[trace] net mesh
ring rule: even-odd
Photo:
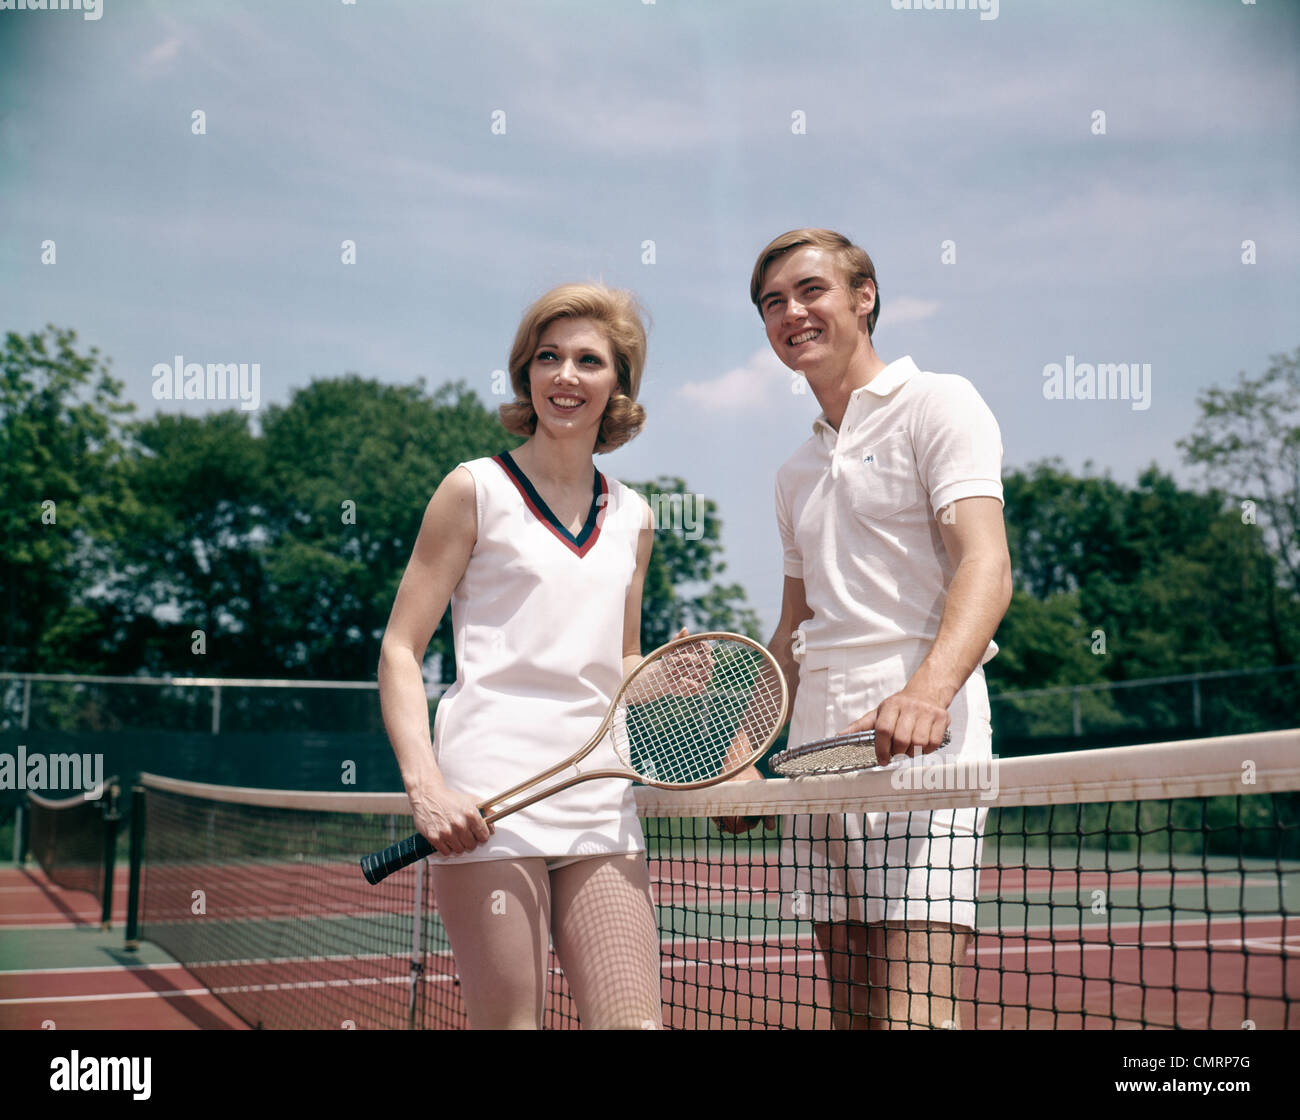
[[[29,792],[26,801],[28,817],[28,850],[50,881],[66,889],[86,891],[102,901],[107,876],[111,875],[111,863],[106,868],[106,858],[112,860],[112,849],[106,843],[117,783],[115,778],[105,783],[100,797],[91,800],[81,794],[67,798],[52,800]]]
[[[973,1028],[1300,1028],[1300,733],[1292,731],[1008,760],[972,776],[955,764],[863,775],[725,784],[700,791],[637,789],[660,928],[665,1025],[675,1028],[824,1028],[883,1024]],[[450,951],[420,863],[371,888],[360,876],[357,855],[410,830],[404,795],[310,795],[195,788],[149,778],[141,934],[169,951],[250,1024],[271,1027],[464,1028],[466,1017]],[[892,907],[912,890],[907,854],[960,805],[988,807],[979,866],[935,858],[922,877],[931,917],[953,912],[964,870],[972,883],[975,933],[955,941],[950,927],[891,917]],[[819,921],[817,889],[803,886],[818,860],[846,878],[871,923]],[[551,960],[545,1026],[558,1029],[579,1025],[559,961]],[[888,812],[872,819],[888,833],[877,841],[788,843],[795,833],[834,836],[839,821]]]

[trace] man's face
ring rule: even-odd
[[[832,377],[843,372],[866,334],[865,316],[874,303],[874,286],[869,280],[855,298],[832,252],[805,246],[777,258],[769,267],[760,291],[759,305],[769,343],[782,362],[813,380],[821,373]]]

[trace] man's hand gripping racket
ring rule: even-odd
[[[781,777],[793,778],[865,771],[886,765],[878,756],[875,730],[864,730],[837,735],[786,748],[772,757],[768,765],[773,773]],[[774,827],[775,819],[771,817],[721,817],[713,819],[720,831],[732,833],[746,832],[761,823],[766,827]],[[951,732],[945,729],[942,745],[947,747],[951,741]]]
[[[754,764],[770,747],[784,723],[789,699],[786,682],[775,660],[765,648],[745,636],[714,631],[677,639],[649,654],[623,681],[600,728],[573,756],[477,806],[488,824],[582,781],[618,777],[666,789],[701,788],[725,781]],[[369,882],[378,883],[395,871],[434,853],[425,837],[417,833],[396,844],[361,858],[362,871]],[[606,741],[612,748],[620,767],[582,771],[578,764]],[[570,777],[530,792],[568,770],[575,771]]]

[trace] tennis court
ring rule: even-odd
[[[984,794],[991,807],[979,882],[976,937],[957,978],[962,1028],[1110,1028],[1285,1029],[1300,1026],[1300,735],[1288,731],[1010,760],[999,763],[997,790],[894,790],[888,773],[736,784],[682,793],[638,788],[661,932],[665,1024],[678,1029],[827,1028],[834,997],[808,921],[791,912],[789,891],[783,892],[780,830],[724,836],[709,821],[716,816],[861,812],[881,807],[940,810]],[[144,951],[163,950],[183,966],[160,998],[211,993],[246,1025],[267,1028],[463,1028],[466,1024],[451,956],[422,863],[408,867],[373,888],[359,874],[358,855],[407,832],[404,795],[298,793],[197,785],[147,777],[135,798],[136,892],[119,866],[116,913],[128,918],[133,899]],[[547,1026],[578,1026],[560,969],[553,959]],[[63,988],[112,990],[113,975],[62,973]],[[1254,781],[1242,786],[1242,760],[1252,763]]]

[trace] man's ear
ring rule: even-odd
[[[868,278],[863,283],[857,294],[858,298],[859,318],[863,318],[869,315],[875,306],[876,294],[875,282]]]

